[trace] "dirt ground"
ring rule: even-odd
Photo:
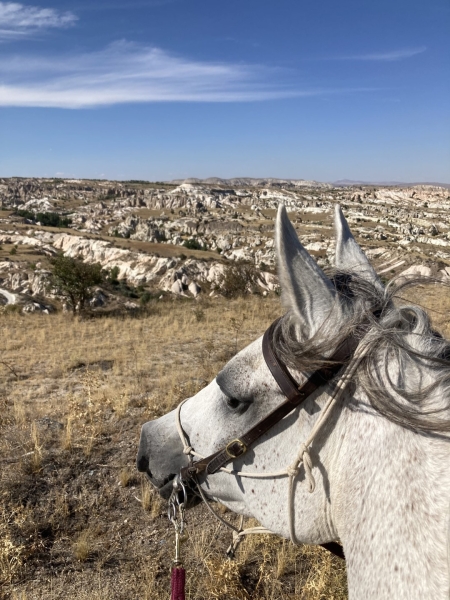
[[[103,317],[82,320],[60,313],[53,315],[21,315],[5,310],[0,315],[0,597],[13,600],[68,599],[119,600],[134,598],[160,600],[169,598],[169,574],[173,548],[173,534],[165,513],[166,506],[134,469],[141,424],[171,410],[182,399],[202,388],[235,352],[260,335],[281,310],[277,296],[226,301],[221,298],[199,302],[166,300],[150,304],[146,313],[136,318]],[[183,547],[187,572],[187,597],[191,600],[288,600],[346,599],[345,564],[320,548],[298,546],[271,536],[251,536],[243,542],[234,562],[224,556],[231,537],[200,505],[188,513],[189,538]],[[447,317],[450,304],[448,290],[431,289],[414,294],[427,306],[438,328],[449,336]],[[237,519],[230,512],[226,518]]]

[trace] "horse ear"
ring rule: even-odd
[[[354,238],[351,232],[348,224],[339,205],[335,206],[335,222],[336,242],[335,265],[338,270],[350,271],[369,281],[379,288],[384,288],[382,283],[366,256]]]
[[[300,242],[295,230],[288,217],[285,207],[280,204],[278,212],[275,231],[275,237],[279,278],[282,291],[282,302],[284,306],[292,311],[300,329],[299,333],[302,337],[311,338],[318,330],[329,314],[336,302],[336,293],[333,285]]]

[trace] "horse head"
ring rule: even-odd
[[[432,335],[426,316],[412,307],[396,309],[372,266],[355,240],[339,207],[335,211],[336,246],[334,275],[327,276],[301,244],[283,206],[278,211],[275,233],[276,254],[285,315],[275,327],[273,344],[294,382],[303,382],[320,367],[334,359],[337,349],[353,335],[360,341],[373,335],[360,373],[340,389],[339,406],[328,412],[329,401],[339,386],[340,374],[316,386],[303,402],[266,430],[244,453],[239,445],[241,436],[287,400],[264,357],[261,337],[233,357],[210,384],[171,413],[143,425],[136,465],[164,497],[171,495],[173,479],[206,457],[212,457],[224,447],[229,455],[226,468],[198,470],[196,481],[204,496],[221,502],[233,512],[254,517],[269,531],[304,543],[321,544],[340,539],[345,549],[351,598],[447,598],[449,584],[447,562],[448,499],[450,495],[450,478],[448,474],[449,444],[445,433],[440,439],[433,432],[441,427],[448,431],[448,403],[434,393],[430,406],[408,406],[408,396],[416,386],[445,385],[443,379],[436,383],[428,364],[419,364],[423,358],[417,334],[426,338],[427,360],[438,360],[447,341]],[[433,531],[433,542],[423,542],[417,520],[419,513]],[[325,420],[306,449],[307,456],[297,453],[320,419]],[[406,355],[402,356],[388,345],[398,335]],[[433,452],[436,462],[425,472],[429,452]],[[432,563],[440,576],[433,579],[428,571]],[[296,455],[304,458],[291,468]],[[305,478],[314,480],[313,492]],[[441,517],[442,527],[431,527]],[[412,490],[404,491],[413,478]],[[420,506],[426,506],[425,516]]]

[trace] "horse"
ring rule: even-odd
[[[269,342],[274,355],[300,390],[314,375],[328,369],[332,375],[321,379],[301,404],[282,417],[246,448],[242,440],[245,433],[287,400],[264,355],[263,338],[259,338],[233,357],[208,386],[166,415],[143,425],[136,464],[164,498],[168,498],[179,473],[194,469],[196,484],[204,497],[219,501],[235,513],[257,519],[266,530],[300,544],[325,544],[339,540],[345,552],[349,600],[441,600],[449,598],[450,524],[450,343],[435,331],[423,307],[398,302],[398,292],[406,283],[384,285],[353,236],[339,206],[335,208],[336,251],[334,269],[327,275],[302,245],[283,205],[279,207],[275,227],[275,244],[282,303],[287,312],[271,327]],[[214,470],[208,467],[212,457],[228,455]],[[351,351],[342,358],[338,351],[351,340]]]

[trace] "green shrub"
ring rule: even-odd
[[[128,298],[137,299],[141,296],[136,289],[132,286],[127,283],[126,279],[120,279],[115,286],[115,291]]]
[[[23,307],[17,304],[6,304],[3,309],[5,313],[16,314],[21,312],[22,308]]]
[[[107,278],[109,282],[113,285],[117,285],[119,284],[118,277],[120,271],[119,267],[115,266],[110,269],[109,274]]]
[[[16,215],[34,222],[40,222],[43,226],[58,227],[69,227],[72,222],[70,218],[62,216],[57,213],[51,212],[40,212],[35,214],[34,212],[27,210],[17,209],[14,214]]]
[[[140,299],[140,303],[144,306],[148,304],[152,298],[152,295],[147,291],[146,291],[141,295]]]
[[[189,249],[194,250],[204,250],[204,247],[194,238],[186,240],[183,242],[183,246]]]
[[[255,292],[257,288],[258,272],[252,263],[242,262],[226,265],[223,275],[218,279],[218,286],[221,294],[228,298],[233,298],[241,296],[249,292]]]

